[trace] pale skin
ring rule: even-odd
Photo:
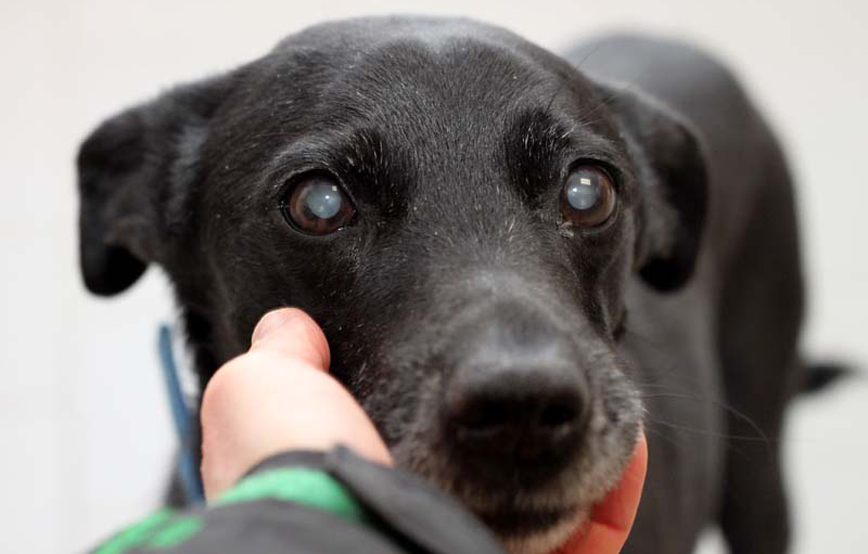
[[[325,336],[315,322],[300,309],[284,308],[267,313],[255,328],[249,351],[224,364],[214,375],[204,392],[201,410],[203,434],[203,453],[202,470],[206,499],[213,500],[234,484],[252,467],[269,456],[289,450],[328,450],[340,444],[349,447],[359,455],[374,462],[390,466],[393,462],[388,450],[367,415],[344,387],[329,375],[330,354]],[[618,554],[630,531],[638,506],[647,466],[647,444],[643,433],[620,482],[593,511],[590,520],[562,547],[552,554]]]

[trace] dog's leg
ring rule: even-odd
[[[729,441],[720,521],[724,535],[734,554],[780,554],[786,551],[789,539],[788,510],[781,469],[781,445],[784,410],[799,383],[797,345],[802,316],[803,291],[793,191],[782,156],[769,133],[767,140],[771,150],[763,179],[755,183],[758,188],[753,214],[742,240],[736,262],[727,271],[720,301],[721,313],[719,339],[728,407],[728,427]]]
[[[720,519],[722,530],[732,554],[782,554],[787,551],[789,540],[789,516],[786,494],[782,480],[780,457],[780,444],[775,441],[781,429],[780,418],[775,422],[754,420],[768,437],[770,441],[750,439],[732,439],[728,452],[723,495],[724,499]],[[738,417],[730,417],[729,422],[732,435],[738,437],[756,437],[757,433],[754,427]]]

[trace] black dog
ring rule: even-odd
[[[777,443],[785,405],[801,384],[797,342],[802,313],[802,281],[792,187],[779,146],[728,70],[690,47],[640,38],[610,38],[557,57],[503,30],[462,20],[380,18],[325,24],[289,37],[269,54],[222,76],[179,88],[108,120],[87,139],[80,152],[81,258],[87,288],[104,296],[123,291],[156,261],[174,282],[203,384],[222,362],[246,349],[254,322],[269,309],[290,304],[305,309],[323,326],[333,351],[333,372],[349,387],[377,424],[400,465],[425,476],[458,497],[496,532],[513,553],[543,553],[564,539],[617,478],[633,448],[643,419],[650,439],[651,465],[640,515],[625,553],[687,553],[704,527],[718,521],[734,553],[776,554],[786,550],[788,530]]]

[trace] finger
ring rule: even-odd
[[[627,532],[631,529],[639,503],[647,469],[648,450],[646,436],[642,433],[633,455],[626,469],[620,482],[612,492],[608,494],[604,501],[595,507],[591,517],[593,524],[606,527],[616,531]]]
[[[253,332],[250,351],[265,351],[277,354],[303,362],[323,371],[327,371],[330,364],[330,354],[328,345],[325,335],[313,319],[300,309],[294,308],[282,308],[268,312],[259,322]]]
[[[646,436],[642,432],[631,459],[628,464],[619,483],[593,510],[589,521],[555,554],[616,554],[620,552],[631,530],[639,504],[647,469],[648,452]]]

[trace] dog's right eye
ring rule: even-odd
[[[336,180],[326,175],[315,174],[304,177],[298,180],[292,188],[288,200],[281,205],[281,209],[285,218],[293,227],[302,232],[314,235],[323,235],[332,233],[341,229],[351,222],[355,214],[355,210],[350,200]]]

